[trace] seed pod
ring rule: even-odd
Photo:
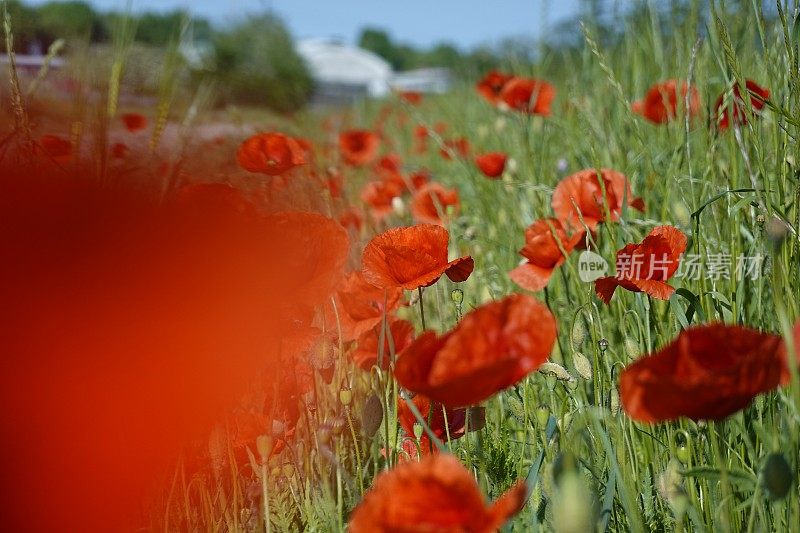
[[[419,441],[424,433],[424,429],[422,425],[418,423],[415,423],[413,427],[414,437]]]
[[[463,290],[459,289],[454,289],[451,293],[451,299],[456,306],[460,307],[463,301],[464,297],[464,295]]]
[[[588,358],[584,354],[580,352],[575,352],[573,355],[573,366],[577,374],[582,378],[590,382],[592,378],[592,365]]]
[[[339,399],[340,403],[344,406],[349,406],[352,401],[352,392],[349,388],[345,388],[339,391]]]
[[[369,395],[365,403],[362,415],[362,432],[368,438],[373,436],[380,427],[383,416],[383,407],[379,397],[374,393]]]
[[[601,353],[605,353],[609,346],[609,342],[606,338],[601,338],[598,342],[598,346],[601,352]]]

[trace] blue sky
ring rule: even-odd
[[[386,28],[396,40],[424,46],[444,40],[465,47],[495,41],[503,37],[524,35],[536,37],[541,33],[545,21],[550,25],[577,12],[580,0],[158,0],[133,0],[134,10],[165,10],[189,6],[192,11],[208,18],[217,23],[224,23],[269,6],[286,21],[295,37],[337,37],[353,42],[363,26],[376,26]],[[88,0],[100,9],[123,9],[127,0]],[[44,0],[29,0],[29,3],[42,3]]]

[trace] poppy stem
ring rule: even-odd
[[[423,331],[427,329],[426,327],[426,323],[424,309],[423,292],[422,287],[418,287],[419,303],[421,318],[422,327]]]

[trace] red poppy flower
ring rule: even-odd
[[[443,532],[488,533],[496,531],[509,519],[521,510],[528,498],[527,488],[523,482],[519,482],[492,504],[487,505],[475,480],[470,473],[454,456],[447,454],[437,454],[423,459],[418,462],[411,461],[403,463],[377,477],[371,489],[352,513],[348,530],[353,533]]]
[[[397,354],[412,342],[414,335],[414,329],[412,324],[405,320],[391,318],[388,322],[388,330],[384,333],[383,358],[381,368],[386,369],[392,353]],[[371,329],[363,333],[358,339],[357,344],[352,356],[357,365],[362,369],[368,371],[375,365],[379,364],[379,346],[383,324],[379,323]]]
[[[429,133],[427,127],[423,125],[418,125],[413,129],[414,145],[414,152],[418,154],[426,153],[427,149],[427,142]]]
[[[667,123],[676,117],[678,107],[683,107],[688,92],[690,92],[688,113],[690,117],[697,115],[700,109],[700,96],[695,86],[691,86],[691,91],[685,81],[680,81],[680,97],[678,93],[678,80],[671,79],[657,84],[650,88],[643,99],[632,102],[632,110],[654,123],[659,124]]]
[[[526,78],[514,77],[505,84],[500,94],[500,99],[512,109],[526,113],[547,116],[551,115],[551,104],[555,97],[556,92],[554,87],[546,81]]]
[[[639,244],[629,244],[617,252],[616,264],[617,268],[616,276],[599,278],[595,283],[596,293],[605,303],[609,303],[617,285],[633,292],[644,292],[655,298],[666,300],[673,294],[674,288],[666,283],[678,269],[681,256],[685,250],[687,242],[686,235],[673,226],[661,226],[653,229],[647,237]]]
[[[392,180],[378,180],[366,183],[361,191],[360,196],[362,201],[369,205],[373,218],[380,220],[386,217],[392,212],[393,208],[392,202],[395,197],[401,196],[404,189],[404,185],[402,181]]]
[[[339,223],[345,228],[351,228],[357,232],[359,232],[363,225],[363,218],[361,214],[358,210],[354,209],[349,209],[342,214],[339,218]]]
[[[46,134],[39,139],[39,143],[45,153],[57,163],[61,165],[66,165],[72,160],[72,144],[70,141],[55,135]]]
[[[449,435],[450,440],[455,440],[464,436],[466,429],[466,416],[467,412],[466,408],[449,409],[438,403],[433,401],[421,394],[417,394],[412,401],[430,429],[439,440],[446,441]],[[397,410],[398,421],[407,436],[415,438],[414,427],[418,422],[414,414],[404,399],[398,397]],[[435,452],[439,449],[432,445],[429,435],[424,430],[419,440],[420,451],[426,456],[431,450]]]
[[[650,423],[673,420],[680,418],[719,420],[737,412],[750,404],[754,397],[789,382],[790,375],[781,337],[736,325],[706,324],[681,331],[677,338],[654,354],[643,357],[627,367],[620,376],[620,394],[623,407],[630,417],[638,421]],[[795,340],[800,342],[800,325],[795,327]]]
[[[379,288],[366,281],[361,271],[355,271],[350,273],[340,282],[335,295],[336,310],[343,341],[353,340],[381,324],[384,314],[389,314],[400,305],[403,294],[401,288],[391,288],[387,289]],[[336,327],[336,316],[330,308],[329,320]]]
[[[452,139],[445,141],[442,148],[440,148],[440,155],[446,160],[452,160],[454,156],[464,158],[469,157],[470,147],[469,140],[461,136],[460,138]]]
[[[513,75],[509,75],[495,70],[489,72],[477,83],[476,88],[479,94],[489,102],[495,104],[499,102],[501,93],[506,83],[515,77]]]
[[[414,218],[417,222],[436,224],[443,224],[442,216],[447,216],[448,208],[452,206],[453,212],[457,212],[460,204],[458,194],[455,189],[447,189],[440,184],[435,182],[426,184],[416,191],[411,203],[411,211]]]
[[[126,129],[130,132],[137,132],[142,130],[147,127],[147,118],[141,114],[137,113],[128,113],[121,115],[120,119],[123,123]]]
[[[380,138],[376,133],[366,130],[350,130],[340,134],[339,139],[339,146],[341,155],[348,164],[355,166],[359,166],[367,164],[373,161],[377,153],[380,142]]]
[[[491,152],[477,156],[475,162],[479,169],[486,177],[494,179],[500,177],[504,171],[507,158],[506,154],[502,152]]]
[[[509,273],[510,278],[521,287],[533,291],[538,291],[546,287],[555,269],[566,261],[565,254],[569,254],[581,240],[582,235],[579,231],[568,235],[565,228],[558,219],[552,218],[538,220],[525,230],[525,244],[519,253],[526,259],[525,263],[517,267]]]
[[[714,116],[718,120],[717,124],[719,129],[723,131],[729,128],[731,121],[731,113],[733,125],[744,125],[747,123],[746,108],[738,83],[733,86],[733,100],[732,104],[723,108],[725,94],[719,96],[716,102]],[[770,90],[761,87],[753,81],[748,79],[746,82],[746,89],[750,97],[751,106],[756,117],[765,105],[765,101],[770,97]]]
[[[387,154],[380,158],[375,165],[374,169],[381,178],[390,178],[400,174],[402,167],[402,159],[396,154]]]
[[[640,211],[644,211],[644,202],[639,198],[633,197],[629,182],[623,174],[610,169],[601,169],[602,184],[595,169],[585,169],[562,179],[554,191],[551,204],[556,217],[571,228],[582,231],[584,223],[591,231],[595,230],[599,222],[605,221],[608,213],[612,222],[618,220],[621,214],[623,199],[627,199],[628,205]]]
[[[129,154],[130,150],[126,144],[118,142],[112,145],[110,150],[112,158],[117,159],[123,159]]]
[[[407,290],[411,290],[432,285],[445,273],[453,282],[462,282],[468,278],[474,267],[473,258],[466,256],[451,261],[447,260],[449,232],[439,225],[422,224],[408,227],[393,228],[373,238],[365,248],[362,259],[364,277],[367,282],[382,288],[400,287]]]
[[[281,175],[298,166],[305,164],[304,152],[297,140],[280,133],[262,133],[250,137],[241,144],[237,152],[237,161],[242,168],[252,173],[261,173],[271,176]]]
[[[520,294],[516,294],[482,306],[466,315],[453,330],[441,336],[431,332],[424,333],[399,355],[395,371],[396,380],[409,391],[423,394],[449,407],[457,407],[477,404],[521,380],[547,360],[556,339],[556,323],[550,311],[533,297]]]
[[[401,91],[398,96],[403,101],[409,104],[414,105],[420,105],[424,98],[422,93],[418,91]]]
[[[426,169],[423,168],[418,170],[410,175],[408,179],[410,182],[414,190],[418,189],[428,183],[430,179],[430,172]]]

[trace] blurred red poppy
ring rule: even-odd
[[[623,407],[630,417],[638,421],[650,423],[674,420],[680,418],[720,420],[746,407],[757,395],[771,390],[790,381],[790,373],[781,337],[736,325],[707,324],[682,330],[677,338],[654,354],[641,358],[627,367],[620,376],[620,394]],[[795,343],[800,342],[800,323],[794,330]]]
[[[687,93],[689,93],[689,116],[692,117],[698,114],[700,109],[700,95],[693,84],[690,89],[687,82],[671,79],[652,86],[647,92],[644,99],[632,102],[632,110],[641,115],[651,122],[658,124],[667,123],[676,117],[678,108],[683,108]],[[680,82],[680,95],[678,95],[678,86]]]
[[[605,303],[609,303],[617,285],[633,292],[643,292],[655,298],[665,300],[673,294],[674,288],[666,283],[678,269],[681,257],[686,248],[687,240],[686,235],[673,226],[661,226],[653,229],[647,237],[639,244],[629,244],[617,252],[616,265],[616,275],[598,279],[595,283],[596,293]]]
[[[541,80],[526,78],[514,77],[505,84],[500,94],[500,99],[512,109],[526,113],[547,116],[551,115],[551,104],[555,97],[556,92],[554,87],[550,83]]]
[[[412,401],[430,429],[438,439],[443,441],[459,439],[465,435],[467,410],[465,408],[449,409],[438,403],[433,401],[421,394],[417,394]],[[408,437],[415,438],[414,427],[418,422],[414,414],[404,399],[398,397],[397,412],[398,422]],[[424,430],[418,441],[421,453],[425,455],[432,451],[437,452],[438,448],[432,445],[429,435]]]
[[[336,313],[338,313],[338,325],[341,329],[341,333],[343,341],[351,341],[381,324],[384,314],[390,314],[400,305],[403,293],[401,288],[379,288],[366,281],[361,271],[350,272],[340,283],[335,294]],[[337,327],[337,317],[331,308],[328,317],[330,321],[329,329]]]
[[[255,173],[261,173],[271,176],[277,176],[306,163],[303,149],[296,140],[281,133],[260,133],[245,140],[240,146],[237,152],[237,162],[245,170]]]
[[[469,140],[461,136],[460,138],[452,139],[445,141],[443,145],[440,149],[440,155],[446,160],[451,160],[455,157],[465,158],[469,156],[470,148]]]
[[[141,114],[137,113],[128,113],[121,115],[120,119],[123,123],[126,129],[130,132],[137,132],[142,130],[147,127],[147,118]]]
[[[411,290],[432,285],[445,273],[453,282],[462,282],[468,278],[474,267],[473,258],[466,256],[447,262],[449,233],[445,228],[437,225],[423,224],[408,227],[393,228],[373,238],[365,248],[362,259],[364,277],[366,281],[382,288],[400,287],[407,290]]]
[[[117,159],[123,159],[129,154],[130,150],[126,144],[119,142],[112,144],[110,151],[112,158]]]
[[[414,337],[414,328],[410,322],[392,317],[388,321],[388,329],[384,334],[382,361],[379,361],[381,332],[383,324],[379,323],[369,330],[363,333],[358,339],[352,356],[357,365],[362,369],[368,371],[375,365],[380,363],[380,367],[384,369],[388,368],[392,354],[397,354],[410,344]]]
[[[393,199],[402,195],[404,189],[402,180],[377,180],[366,183],[360,193],[360,199],[370,207],[370,211],[374,219],[379,220],[383,219],[391,213],[393,209]]]
[[[457,213],[460,205],[458,193],[455,189],[449,189],[436,182],[432,182],[424,185],[415,192],[411,204],[411,211],[415,221],[423,223],[438,224],[443,224],[443,217],[447,218],[449,208],[453,214]]]
[[[375,172],[383,179],[390,179],[400,174],[402,167],[402,161],[398,154],[393,153],[382,156],[375,164],[374,167]]]
[[[467,469],[454,456],[447,454],[437,454],[425,458],[418,462],[410,461],[401,464],[377,477],[373,485],[351,515],[349,529],[351,533],[441,532],[488,533],[496,531],[508,520],[522,509],[528,498],[527,488],[522,481],[516,484],[492,504],[487,505],[475,480]]]
[[[493,179],[500,177],[504,171],[507,158],[506,154],[502,152],[491,152],[476,156],[475,162],[477,166],[482,173],[487,177]]]
[[[496,70],[493,70],[489,72],[477,83],[476,88],[479,94],[490,103],[495,104],[500,101],[500,95],[506,83],[515,76],[500,72]]]
[[[427,127],[421,124],[416,126],[413,131],[414,145],[414,152],[418,154],[426,153],[427,149],[427,143],[429,132]]]
[[[56,135],[46,134],[39,138],[39,144],[46,154],[59,165],[68,165],[72,158],[72,144],[70,141]]]
[[[401,100],[409,104],[414,105],[420,105],[424,98],[422,93],[418,91],[401,91],[398,95]]]
[[[349,130],[351,131],[342,132],[339,137],[339,144],[340,152],[346,163],[355,166],[359,166],[368,164],[373,161],[376,156],[380,142],[379,136],[374,132],[367,130]]]
[[[738,84],[734,84],[733,89],[733,102],[726,106],[724,105],[725,94],[721,94],[716,101],[714,109],[714,116],[717,120],[717,126],[722,131],[728,129],[732,121],[734,125],[747,125],[746,107]],[[750,102],[755,116],[758,116],[765,105],[765,101],[770,97],[770,90],[761,87],[753,81],[748,79],[746,82],[746,89],[750,98]]]
[[[500,391],[518,382],[545,362],[549,356],[556,338],[556,323],[550,311],[533,297],[515,293],[503,299],[486,304],[467,314],[453,330],[439,337],[433,332],[424,333],[399,355],[394,375],[402,386],[410,391],[423,394],[448,407],[458,407],[478,404]]]
[[[339,223],[345,228],[350,228],[359,233],[363,225],[363,218],[360,211],[352,207],[340,215],[339,219]]]
[[[570,236],[559,220],[554,218],[545,218],[535,222],[525,230],[525,244],[519,253],[526,259],[525,263],[512,270],[509,275],[513,281],[523,288],[533,291],[537,291],[546,287],[555,269],[565,262],[566,258],[580,241],[582,237],[582,232],[573,232]]]
[[[585,169],[562,179],[554,190],[551,203],[555,216],[567,226],[577,230],[583,230],[585,226],[594,232],[599,222],[604,222],[609,214],[611,221],[618,221],[622,211],[623,201],[627,200],[628,205],[640,211],[644,211],[644,202],[639,198],[633,197],[630,184],[624,175],[612,169],[601,169],[602,183],[595,169]]]

